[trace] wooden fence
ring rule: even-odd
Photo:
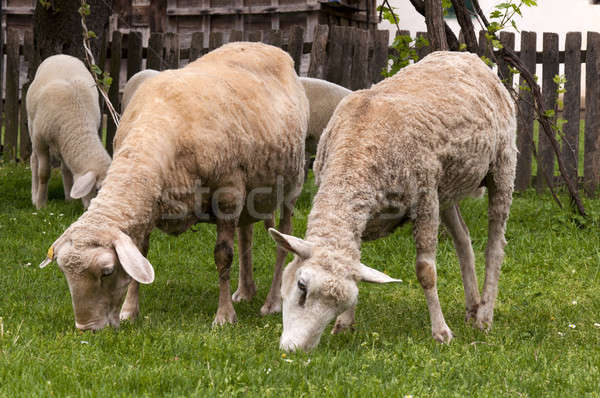
[[[350,27],[316,25],[312,43],[305,43],[305,32],[301,26],[294,27],[284,38],[280,31],[250,32],[232,31],[226,36],[221,32],[210,32],[208,47],[204,47],[204,36],[202,32],[193,33],[189,48],[180,48],[179,36],[175,33],[152,33],[147,47],[142,47],[142,37],[134,32],[124,36],[119,31],[113,32],[110,43],[104,46],[99,63],[112,73],[113,82],[108,96],[119,111],[119,89],[123,84],[120,71],[125,68],[124,77],[129,78],[144,67],[160,70],[180,67],[203,54],[224,44],[224,36],[231,41],[260,41],[281,47],[288,52],[295,61],[296,69],[310,76],[325,79],[354,90],[364,88],[382,79],[381,71],[387,64],[389,31],[366,31]],[[600,175],[600,33],[587,32],[587,49],[581,49],[582,33],[575,32],[567,33],[565,51],[559,51],[557,33],[544,33],[541,52],[536,49],[536,32],[522,32],[519,55],[531,72],[535,74],[536,64],[542,64],[541,84],[546,109],[554,109],[557,99],[557,87],[553,77],[559,73],[559,64],[564,64],[564,73],[567,82],[563,109],[557,115],[566,120],[558,137],[562,147],[562,153],[569,175],[581,183],[590,195],[598,190]],[[6,39],[6,81],[3,125],[5,129],[4,144],[4,159],[27,160],[31,152],[24,101],[19,101],[19,86],[24,94],[37,64],[30,35],[26,35],[24,44],[19,43],[17,32],[9,28]],[[534,186],[539,190],[544,189],[546,181],[555,184],[555,156],[545,136],[534,137],[534,116],[530,92],[521,87],[520,92],[517,144],[519,151],[515,189],[522,190]],[[500,63],[497,71],[510,86],[515,79],[507,66]],[[585,112],[580,111],[582,63],[586,69],[585,92]],[[107,149],[112,154],[112,141],[116,128],[108,117],[107,130]],[[501,41],[507,48],[515,48],[515,34],[502,32]],[[483,56],[488,52],[484,35],[480,35],[480,51]],[[426,47],[418,50],[421,57],[430,52]],[[583,137],[579,134],[581,121],[585,121]],[[579,165],[580,151],[583,151],[583,167]],[[547,173],[548,179],[540,178],[541,173]],[[537,163],[533,162],[534,151],[537,155]],[[526,85],[520,77],[519,86]],[[0,74],[4,65],[0,64]]]

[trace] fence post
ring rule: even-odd
[[[328,25],[316,25],[314,33],[313,44],[311,54],[311,58],[308,71],[308,76],[323,79],[325,75],[327,56],[327,51],[326,53],[329,30]]]
[[[351,90],[357,90],[367,88],[369,81],[368,67],[369,65],[368,59],[369,45],[369,35],[367,30],[354,28],[352,34],[352,40],[354,49],[353,54],[351,81]]]
[[[517,136],[517,147],[519,151],[519,155],[517,161],[515,187],[516,191],[522,191],[528,188],[531,182],[532,164],[533,126],[534,117],[532,103],[533,99],[530,91],[521,88],[518,103]],[[521,59],[530,73],[534,74],[536,66],[536,32],[521,32]],[[525,86],[527,81],[520,75],[519,84],[521,87]]]
[[[600,170],[600,69],[598,64],[600,63],[600,33],[596,32],[587,32],[586,82],[585,124],[584,159],[584,188],[588,196],[595,196],[599,181]]]
[[[292,27],[289,33],[289,37],[288,42],[287,51],[290,55],[294,61],[294,66],[297,74],[301,73],[300,72],[301,62],[303,52],[304,38],[304,29],[300,26],[297,25]]]
[[[424,46],[416,49],[417,55],[419,60],[423,58],[428,54],[431,52],[431,48],[428,44],[428,46]],[[416,37],[417,38],[422,37],[428,40],[428,36],[427,32],[417,32]]]
[[[167,69],[178,69],[180,60],[180,51],[179,34],[172,32],[166,33],[164,38],[165,52],[165,63]]]
[[[261,31],[251,31],[249,32],[245,32],[246,34],[246,40],[250,42],[261,42],[263,37],[263,32]]]
[[[566,122],[563,126],[563,133],[564,137],[562,149],[562,156],[563,156],[568,177],[574,182],[577,190],[579,186],[578,175],[579,151],[580,113],[581,103],[581,50],[582,36],[580,32],[570,32],[566,34],[565,49],[565,76],[566,80],[565,87],[563,115]]]
[[[543,55],[542,90],[544,110],[554,110],[557,99],[557,86],[553,79],[559,72],[559,45],[558,34],[545,32],[543,35]],[[538,152],[536,188],[540,193],[546,185],[546,179],[551,187],[553,186],[554,168],[554,152],[550,141],[540,127],[538,141]],[[556,121],[556,114],[551,120]],[[542,178],[545,173],[547,178]]]
[[[19,79],[19,36],[18,29],[14,28],[7,28],[7,41],[6,45],[7,53],[7,58],[5,102],[6,103],[5,112],[6,121],[4,143],[4,160],[16,160],[17,156],[18,124],[18,101]]]
[[[376,83],[383,80],[382,70],[387,70],[388,60],[388,54],[389,32],[388,30],[375,30],[370,32],[371,34],[371,40],[373,51],[369,64],[370,70],[370,83]]]
[[[109,89],[109,98],[113,106],[118,113],[120,110],[119,92],[120,78],[121,58],[122,42],[122,34],[118,31],[114,31],[112,35],[110,67],[110,72],[112,79],[112,83]],[[109,117],[107,121],[106,146],[107,151],[112,157],[113,151],[113,141],[117,127],[112,117]]]
[[[204,32],[193,32],[192,36],[189,54],[189,62],[193,62],[202,55],[203,46],[204,40]]]
[[[141,32],[134,31],[130,31],[128,35],[127,62],[127,80],[129,80],[133,75],[141,70],[142,66],[142,39]]]
[[[158,71],[163,70],[162,66],[163,52],[163,33],[151,33],[148,44],[147,58],[146,69],[153,69]]]

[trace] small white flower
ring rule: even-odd
[[[284,361],[290,363],[294,362],[294,360],[290,359],[284,359]]]
[[[600,328],[600,323],[595,322],[594,325],[595,327]]]
[[[51,212],[50,215],[51,216],[53,216],[55,214]]]
[[[46,234],[46,232],[44,231],[42,231],[42,234]]]
[[[576,271],[574,268],[571,272],[573,273],[571,274],[575,274],[576,272]]]
[[[65,215],[62,213],[60,213],[59,216],[62,217]]]
[[[31,266],[31,262],[27,262],[24,266]]]
[[[39,213],[36,212],[32,212],[32,215],[36,215]]]
[[[575,329],[576,327],[576,325],[574,324],[569,324],[569,328]]]
[[[558,335],[562,337],[563,335],[564,337],[564,333],[562,332],[558,332]]]
[[[89,342],[87,341],[81,341],[81,344],[89,344]]]
[[[577,305],[577,300],[573,300],[572,303],[572,305]]]
[[[268,374],[271,373],[272,369],[271,368],[267,368],[269,369],[266,369],[266,373]]]

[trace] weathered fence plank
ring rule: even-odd
[[[352,32],[353,54],[352,64],[351,87],[352,90],[357,90],[366,88],[369,84],[369,70],[368,68],[369,64],[368,60],[369,50],[369,36],[368,31],[361,29],[353,28]]]
[[[223,32],[210,32],[209,39],[209,49],[207,50],[211,51],[223,45],[224,38],[223,37]]]
[[[129,80],[133,75],[141,70],[142,66],[142,52],[143,48],[142,43],[142,37],[141,32],[130,31],[128,35],[127,46],[127,80]]]
[[[326,69],[327,54],[326,51],[329,31],[329,27],[326,25],[316,25],[314,33],[314,36],[311,54],[311,58],[308,71],[308,77],[324,78]]]
[[[246,32],[247,41],[252,42],[261,42],[263,37],[263,32],[261,31],[249,31],[251,32]]]
[[[431,50],[430,46],[423,46],[416,49],[418,59],[421,59],[431,52]],[[428,40],[428,37],[427,32],[417,32],[416,37],[417,38],[422,37]]]
[[[343,31],[342,44],[343,44],[342,57],[341,76],[340,85],[349,89],[350,89],[352,82],[352,64],[354,47],[353,42],[353,27],[345,27]]]
[[[162,33],[151,33],[148,44],[147,59],[146,69],[162,70],[164,69],[162,66],[164,41]]]
[[[551,110],[555,111],[557,99],[557,85],[553,79],[559,72],[559,60],[558,58],[559,44],[558,34],[545,32],[543,35],[543,50],[544,56],[543,61],[542,84],[542,91],[544,110],[547,111]],[[555,155],[550,141],[542,129],[540,128],[538,134],[538,151],[536,188],[539,192],[548,184],[553,185],[552,180],[553,180]],[[552,119],[556,122],[556,114]],[[546,178],[543,177],[545,173]]]
[[[167,69],[178,69],[180,61],[180,48],[179,35],[173,32],[169,32],[164,35],[165,55],[165,64]]]
[[[112,35],[111,49],[110,72],[113,80],[108,93],[111,102],[117,112],[120,112],[119,89],[120,79],[121,57],[120,58],[122,47],[122,34],[118,31],[114,31]],[[107,151],[112,157],[113,151],[113,141],[117,127],[112,118],[113,117],[108,117],[107,123],[106,144]]]
[[[282,32],[279,30],[270,30],[272,31],[268,31],[264,34],[263,39],[264,43],[272,45],[281,48],[283,43],[282,38]]]
[[[598,66],[600,55],[600,33],[596,32],[588,32],[587,37],[586,81],[585,128],[584,155],[584,189],[589,196],[595,196],[599,185],[600,167],[600,69]]]
[[[4,160],[16,160],[17,156],[18,125],[18,101],[19,79],[19,31],[15,28],[7,28],[7,38],[6,49],[7,53],[6,60],[6,90],[5,113]]]
[[[204,32],[194,32],[192,35],[189,54],[189,62],[193,62],[202,55],[203,46],[204,40]]]
[[[581,94],[581,66],[580,57],[582,40],[582,36],[580,32],[570,32],[566,34],[565,49],[565,77],[566,81],[565,86],[563,116],[566,122],[563,126],[562,155],[563,156],[568,177],[578,186],[577,182],[579,158],[579,142],[580,120]]]
[[[389,32],[388,30],[375,30],[370,32],[370,40],[373,51],[369,66],[369,70],[371,83],[377,83],[383,79],[382,70],[387,70],[388,60],[388,54]]]
[[[522,191],[528,188],[531,182],[533,126],[534,117],[533,112],[531,91],[521,89],[518,104],[517,137],[517,146],[519,153],[516,170],[515,189],[518,191]],[[535,61],[536,51],[536,33],[523,31],[521,34],[521,53],[520,57],[528,70],[534,75],[536,65]],[[526,83],[522,76],[519,78],[519,84],[522,88]]]
[[[514,79],[513,73],[510,70],[507,63],[500,57],[497,57],[498,69],[498,74],[500,78],[508,88],[512,88]],[[512,32],[501,31],[500,36],[500,41],[504,47],[510,50],[514,51],[515,43],[515,34]]]
[[[230,34],[229,38],[229,42],[236,42],[243,41],[243,32],[240,30],[233,30]]]
[[[19,139],[19,152],[21,161],[26,162],[29,160],[32,151],[32,147],[28,127],[26,104],[26,93],[37,68],[37,58],[35,55],[35,50],[33,44],[33,32],[29,30],[24,32],[23,55],[24,65],[27,69],[27,80],[23,85],[21,92],[20,120],[19,129],[20,138]]]
[[[328,41],[328,49],[327,56],[328,60],[327,65],[327,71],[325,79],[336,84],[340,84],[342,79],[343,59],[342,60],[343,54],[345,35],[349,31],[347,27],[337,26],[331,26]]]
[[[298,74],[300,73],[301,61],[303,51],[304,39],[304,29],[300,26],[293,26],[289,33],[289,37],[288,42],[287,51],[294,61],[294,65],[295,69]]]

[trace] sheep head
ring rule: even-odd
[[[84,330],[99,330],[110,324],[114,327],[119,327],[119,311],[128,286],[132,279],[142,283],[151,283],[154,279],[154,268],[138,249],[129,236],[115,228],[109,228],[91,233],[83,227],[75,228],[71,227],[49,249],[47,258],[40,264],[41,269],[55,260],[67,279],[74,309],[76,328]]]
[[[283,331],[280,342],[280,348],[290,351],[298,349],[309,350],[317,345],[324,330],[328,323],[348,309],[356,305],[358,298],[358,289],[357,282],[362,281],[380,283],[400,282],[400,280],[391,278],[385,274],[344,256],[333,249],[317,247],[314,243],[281,233],[271,228],[269,232],[278,245],[295,254],[295,258],[284,270],[281,289],[282,301]]]

